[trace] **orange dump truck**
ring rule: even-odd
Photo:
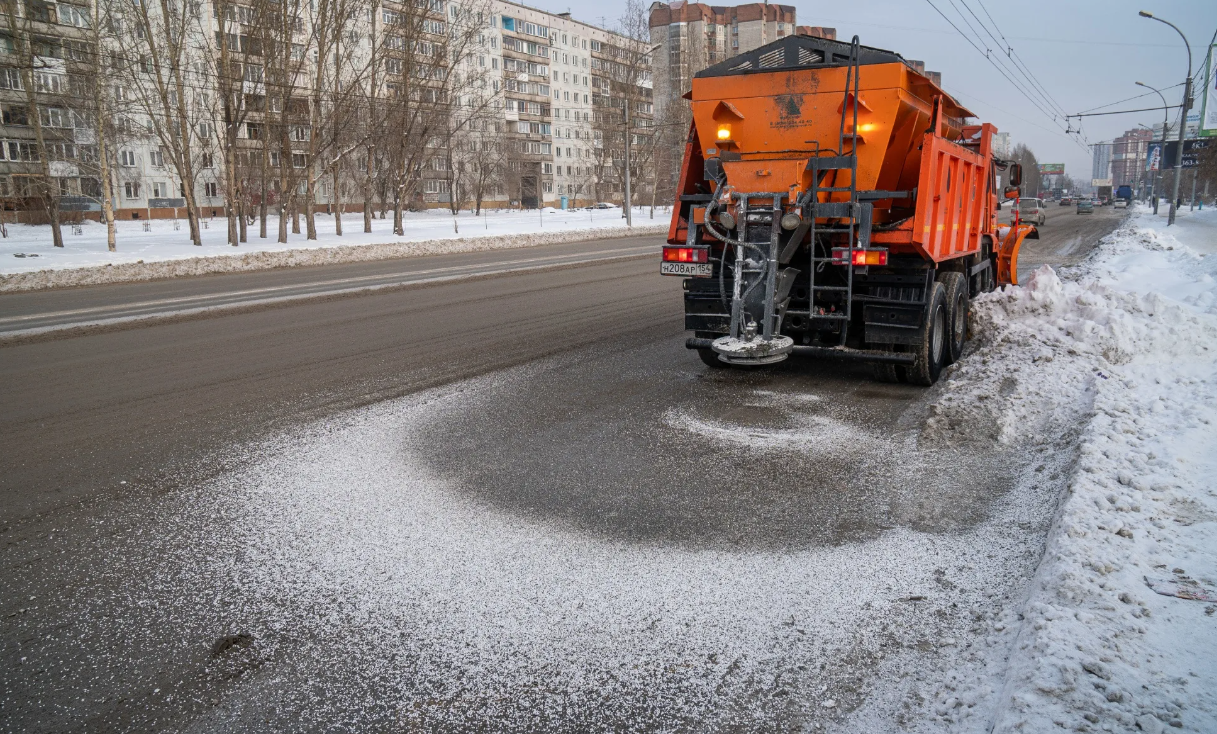
[[[1017,165],[993,156],[994,125],[969,121],[974,116],[894,52],[820,38],[793,35],[696,73],[689,95],[693,114],[661,273],[685,277],[685,328],[695,333],[686,343],[710,366],[769,364],[794,354],[873,361],[879,379],[929,385],[964,349],[970,298],[999,284],[1016,282],[1017,250],[1025,238],[1038,236],[1033,226],[997,224],[998,197],[1015,198],[1022,174]],[[997,172],[1008,171],[1009,188],[998,192]]]

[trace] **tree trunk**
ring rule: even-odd
[[[404,237],[403,212],[402,200],[400,194],[395,194],[393,212],[393,231],[395,235]]]
[[[288,243],[287,225],[289,216],[287,206],[288,199],[280,192],[279,208],[278,237],[277,241],[280,243]]]
[[[300,234],[300,220],[299,203],[295,194],[293,195],[291,205],[292,231],[293,234]]]
[[[240,199],[239,224],[239,240],[242,244],[247,242],[247,231],[248,227],[247,218],[247,204],[243,192]]]
[[[341,192],[341,186],[339,182],[339,176],[336,168],[332,177],[333,181],[334,192],[332,197],[334,214],[335,234],[340,237],[343,235],[342,226],[342,222],[343,202]]]
[[[315,222],[315,213],[316,207],[315,196],[316,180],[311,174],[306,174],[306,192],[305,211],[306,239],[311,240],[316,240],[317,236]]]
[[[266,167],[263,163],[263,169],[260,188],[259,217],[260,222],[259,229],[259,236],[262,240],[267,238],[268,212],[266,174]]]
[[[101,202],[103,217],[107,230],[107,244],[109,252],[116,252],[116,229],[112,195],[112,172],[109,165],[108,141],[105,134],[105,124],[103,115],[109,115],[102,96],[108,92],[104,90],[98,92],[99,110],[99,118],[96,131],[98,147],[99,173],[99,183],[102,187],[101,194]]]
[[[225,143],[226,147],[225,154],[225,184],[227,189],[225,193],[225,200],[228,230],[228,242],[233,246],[238,246],[239,238],[237,220],[239,206],[238,201],[240,194],[236,186],[235,167],[235,143],[229,136],[235,136],[235,131],[229,127],[225,134]]]

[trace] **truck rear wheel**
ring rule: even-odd
[[[961,358],[967,337],[968,317],[970,302],[967,282],[962,273],[951,271],[940,273],[937,278],[945,290],[947,306],[947,347],[944,365],[952,364]]]
[[[923,322],[920,328],[920,343],[914,350],[915,360],[913,364],[906,368],[908,382],[915,385],[932,386],[940,376],[948,350],[949,332],[948,309],[945,290],[942,284],[936,281],[931,286],[927,300],[927,306]]]

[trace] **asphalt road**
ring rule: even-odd
[[[74,731],[108,729],[217,731],[418,728],[430,730],[752,729],[833,726],[873,710],[884,722],[915,714],[930,671],[957,664],[977,618],[1017,600],[1035,564],[1063,473],[1043,464],[1035,484],[1023,481],[1036,462],[1020,452],[919,444],[917,432],[936,392],[873,382],[864,366],[789,361],[771,370],[711,372],[682,347],[679,280],[658,277],[653,240],[620,240],[402,261],[0,296],[1,437],[0,731]],[[1023,252],[1021,278],[1037,263],[1075,263],[1120,217],[1108,208],[1089,218],[1062,207]]]

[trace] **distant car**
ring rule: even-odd
[[[1036,198],[1021,198],[1019,202],[1019,214],[1022,221],[1042,226],[1046,223],[1046,212],[1043,200]]]
[[[1074,200],[1070,197],[1062,197],[1059,202],[1059,206],[1068,206],[1073,204]]]
[[[1114,208],[1128,208],[1128,201],[1124,199],[1117,199],[1114,203]]]
[[[1078,214],[1094,214],[1094,204],[1091,200],[1078,200],[1076,212]]]
[[[601,202],[594,205],[594,209],[602,209],[600,210],[616,208],[616,206],[610,203]]]

